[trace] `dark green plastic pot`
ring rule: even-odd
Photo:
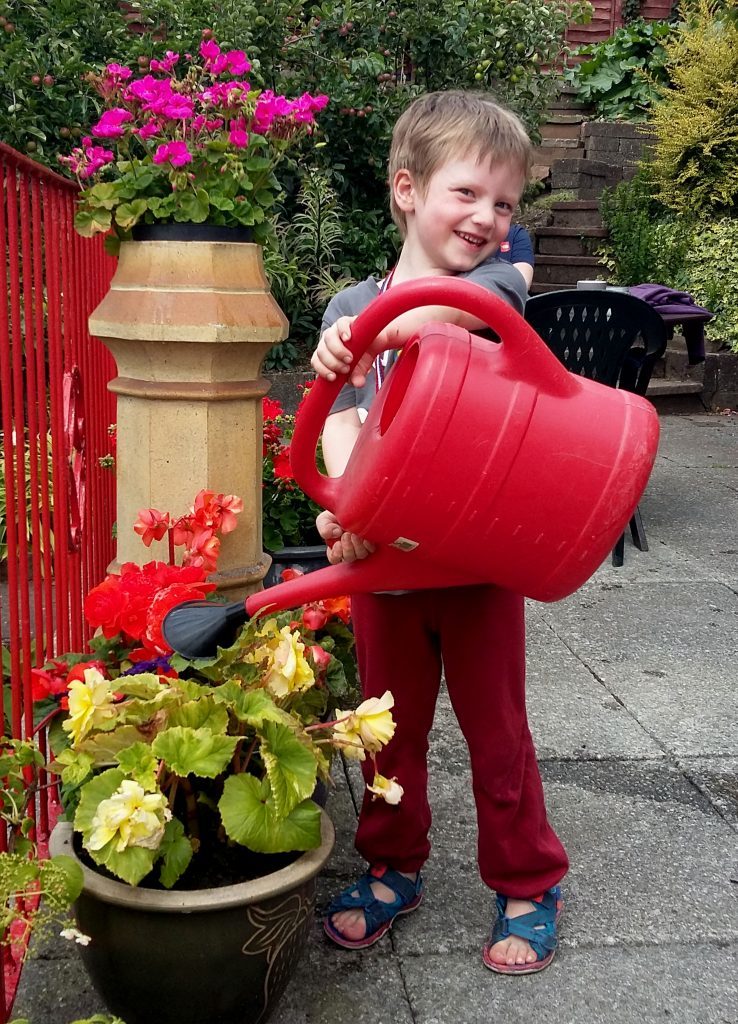
[[[314,911],[315,879],[331,853],[335,837],[330,819],[322,813],[322,846],[299,856],[291,865],[251,882],[194,891],[162,891],[133,887],[98,874],[80,862],[73,847],[71,823],[59,822],[51,836],[51,855],[63,853],[78,860],[85,875],[84,889],[75,906],[77,927],[92,940],[80,953],[94,985],[109,1010],[130,1024],[265,1024],[283,993],[309,937]]]

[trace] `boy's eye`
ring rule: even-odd
[[[460,188],[456,190],[461,194],[465,196],[473,197],[474,194],[472,190],[467,188]]]

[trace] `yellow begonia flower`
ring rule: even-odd
[[[376,772],[372,785],[367,786],[368,791],[374,794],[374,799],[381,797],[387,803],[391,805],[398,805],[404,793],[403,787],[398,783],[396,778],[388,779]]]
[[[106,679],[98,669],[93,667],[84,670],[84,681],[75,680],[70,683],[68,689],[68,698],[69,716],[63,723],[62,728],[71,734],[73,747],[78,745],[91,729],[99,726],[106,720],[115,716],[116,712],[113,702],[113,694],[111,690],[111,681]]]
[[[277,630],[275,620],[269,620],[258,634],[266,638],[266,643],[257,648],[247,659],[252,663],[259,663],[266,660],[265,686],[274,697],[281,698],[293,692],[307,689],[314,685],[315,679],[314,672],[304,655],[305,646],[300,640],[299,631],[291,631],[289,626],[284,626],[281,630]]]
[[[394,704],[394,698],[390,691],[386,691],[381,698],[370,698],[361,703],[353,712],[336,711],[335,715],[338,720],[334,728],[334,739],[341,748],[347,757],[361,760],[365,760],[365,751],[376,753],[391,739],[395,731],[395,723],[390,712]]]
[[[140,784],[132,780],[124,780],[110,798],[101,801],[93,818],[90,838],[86,845],[89,850],[99,850],[112,840],[116,839],[115,850],[121,852],[131,845],[156,850],[160,845],[166,823],[172,816],[163,793],[146,793]]]

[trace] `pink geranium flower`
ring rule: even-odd
[[[122,108],[113,108],[104,112],[97,124],[92,127],[92,134],[98,137],[109,138],[114,138],[122,136],[124,132],[124,125],[133,119],[133,115],[128,111]]]
[[[192,162],[192,156],[185,142],[181,141],[175,141],[163,144],[158,147],[153,157],[154,164],[162,164],[168,162],[174,167],[180,167]]]

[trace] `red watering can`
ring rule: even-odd
[[[500,341],[490,341],[450,324],[427,323],[407,345],[371,408],[342,477],[329,478],[318,472],[314,456],[324,421],[345,378],[316,381],[298,416],[291,447],[291,462],[296,481],[317,503],[334,512],[343,528],[377,543],[379,549],[365,560],[331,566],[252,595],[244,604],[229,605],[228,631],[255,613],[283,610],[314,600],[349,593],[495,584],[540,601],[554,601],[570,595],[594,573],[625,528],[645,488],[655,458],[659,428],[655,408],[643,398],[569,373],[518,313],[482,287],[451,277],[433,277],[398,285],[375,299],[353,323],[350,347],[356,362],[383,328],[405,311],[428,305],[455,307],[486,322]],[[186,653],[202,642],[193,635],[196,619],[186,620],[186,604],[170,612],[163,631],[174,648]]]

